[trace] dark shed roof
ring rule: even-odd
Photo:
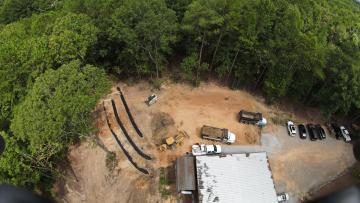
[[[196,190],[195,180],[196,180],[195,174],[194,157],[192,156],[181,156],[183,157],[178,157],[176,160],[176,187],[178,192],[185,191],[191,191]]]

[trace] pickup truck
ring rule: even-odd
[[[227,129],[223,128],[218,128],[204,125],[201,129],[201,137],[204,139],[223,142],[227,144],[231,144],[235,142],[236,138],[235,134],[234,134]]]
[[[209,145],[201,144],[197,144],[192,146],[192,153],[194,156],[205,155],[220,154],[221,152],[221,146],[219,145]]]

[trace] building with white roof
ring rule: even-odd
[[[226,203],[278,203],[277,196],[266,152],[256,152],[258,153],[234,154],[219,156],[198,156],[194,157],[195,167],[196,189],[193,193],[194,200],[201,203],[211,203],[215,202]],[[183,178],[181,177],[177,177],[177,182]]]

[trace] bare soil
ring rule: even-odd
[[[95,137],[99,138],[97,142],[90,141],[84,142],[79,146],[70,148],[69,159],[73,170],[66,172],[66,176],[58,184],[64,187],[58,191],[64,191],[64,195],[59,195],[59,202],[152,202],[176,202],[174,184],[164,186],[159,183],[159,174],[162,169],[172,167],[175,158],[191,151],[191,145],[195,143],[216,143],[211,141],[201,140],[200,135],[200,130],[203,125],[225,128],[236,134],[236,145],[249,145],[260,144],[261,131],[257,126],[241,124],[238,121],[238,112],[242,109],[249,111],[260,112],[271,122],[263,131],[268,132],[276,132],[276,125],[289,118],[294,118],[303,121],[309,120],[304,112],[299,117],[296,111],[289,113],[283,111],[277,106],[268,106],[264,104],[264,99],[239,90],[231,90],[213,83],[203,83],[197,88],[184,84],[165,83],[159,90],[152,89],[148,82],[140,82],[134,85],[127,85],[123,83],[115,84],[111,93],[102,100],[94,111],[95,125],[97,129]],[[146,153],[153,157],[153,160],[145,160],[137,154],[123,135],[115,120],[109,99],[114,99],[120,117],[133,141]],[[105,105],[110,121],[110,125],[115,132],[126,149],[138,165],[150,171],[150,175],[145,175],[136,170],[126,158],[112,136],[106,123],[103,105]],[[190,136],[184,140],[184,144],[166,152],[160,152],[158,148],[165,138],[177,135],[182,129]],[[281,162],[286,162],[293,157],[309,156],[300,150],[293,149],[288,153],[270,164],[274,166],[275,179],[282,179],[278,172],[287,173]],[[122,103],[116,90],[116,85],[121,87],[136,123],[144,135],[144,138],[140,138],[132,127]],[[110,150],[117,154],[117,165],[112,171],[106,167],[106,155]],[[154,92],[158,95],[158,102],[149,107],[145,103],[146,98]],[[173,194],[163,196],[160,188],[165,188]],[[314,154],[314,160],[309,159],[309,163],[316,162],[321,158]],[[286,187],[291,188],[291,180]]]

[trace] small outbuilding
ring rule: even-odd
[[[195,161],[193,156],[187,155],[186,156],[178,157],[176,160],[176,188],[178,193],[188,194],[191,193],[196,190],[196,186],[195,181],[196,183],[195,170]]]

